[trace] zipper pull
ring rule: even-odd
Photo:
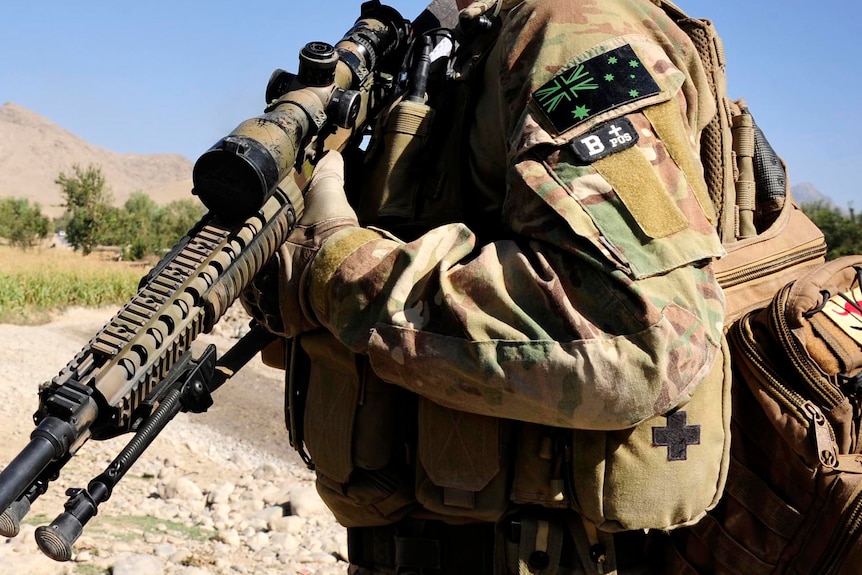
[[[819,461],[825,468],[834,469],[838,464],[838,456],[833,432],[821,410],[813,403],[807,399],[802,405],[802,410],[812,427],[813,432],[813,438]]]

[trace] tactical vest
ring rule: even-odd
[[[634,440],[628,432],[617,435],[548,428],[450,410],[380,380],[370,368],[367,358],[348,351],[326,332],[314,332],[294,341],[295,355],[287,377],[286,414],[292,444],[316,470],[319,493],[341,523],[348,527],[390,526],[405,519],[441,521],[448,524],[496,523],[517,509],[536,508],[561,515],[566,533],[529,518],[519,524],[519,535],[509,550],[515,564],[534,553],[539,540],[552,565],[559,565],[564,540],[575,541],[584,573],[612,573],[616,567],[613,539],[601,524],[605,511],[617,503],[605,478],[588,476],[578,488],[585,498],[573,504],[565,495],[572,465],[571,445],[595,446],[586,456],[603,457]],[[711,22],[689,18],[669,1],[653,0],[691,36],[710,76],[718,113],[702,135],[701,150],[707,184],[718,218],[718,232],[728,253],[716,268],[728,298],[728,323],[768,302],[777,289],[824,260],[825,248],[822,234],[793,203],[784,166],[753,121],[744,103],[727,98],[724,53]],[[363,189],[358,211],[363,224],[379,225],[405,240],[437,225],[452,221],[466,221],[484,241],[499,238],[503,231],[486,223],[494,218],[469,216],[483,213],[464,193],[466,119],[472,102],[471,83],[463,80],[439,100],[419,101],[401,97],[383,114],[365,156],[347,162],[362,162],[366,179],[348,194],[356,198]],[[494,39],[494,28],[461,47],[468,77]],[[684,510],[656,527],[673,527],[700,516],[700,510]],[[717,409],[728,401],[718,393],[702,400],[699,409]],[[573,508],[592,519],[581,522]],[[617,463],[609,459],[602,465],[612,469]]]

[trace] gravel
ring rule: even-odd
[[[35,526],[47,524],[63,510],[67,488],[82,487],[104,470],[130,437],[87,442],[65,467],[60,477],[34,505],[19,535],[11,540],[0,537],[0,572],[27,575],[57,574],[170,575],[294,575],[332,575],[346,573],[346,535],[314,491],[313,475],[288,447],[282,412],[282,373],[264,366],[256,359],[215,394],[215,405],[204,415],[179,414],[139,459],[89,523],[75,545],[71,562],[55,562],[40,553],[34,539]],[[37,386],[55,375],[112,315],[115,309],[95,310],[74,309],[44,326],[0,326],[0,469],[23,448],[33,427],[32,414],[37,406]],[[241,310],[234,310],[220,325],[217,333],[201,336],[196,346],[214,342],[222,354],[247,323]]]

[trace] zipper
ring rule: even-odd
[[[744,283],[760,279],[769,275],[804,264],[811,260],[824,257],[827,251],[827,245],[823,239],[817,239],[793,251],[771,258],[759,261],[740,269],[736,269],[717,273],[716,278],[721,287],[726,289]]]
[[[846,398],[842,392],[811,364],[808,353],[797,339],[793,336],[784,313],[785,305],[792,285],[787,285],[779,291],[768,312],[769,326],[776,336],[783,349],[787,351],[787,356],[798,374],[817,397],[819,405],[826,409],[830,410],[844,402]]]
[[[742,353],[742,358],[748,363],[751,370],[758,374],[758,380],[767,392],[786,409],[788,413],[807,428],[821,466],[830,469],[835,468],[838,462],[834,431],[818,406],[795,390],[784,384],[773,366],[757,349],[750,327],[750,316],[746,316],[735,324],[728,334],[738,351]]]
[[[850,547],[856,543],[862,531],[862,493],[858,493],[851,504],[852,508],[846,523],[837,527],[835,531],[838,540],[830,541],[829,547],[824,553],[825,559],[821,569],[817,571],[817,575],[836,575]]]

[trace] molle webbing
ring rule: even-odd
[[[685,18],[677,22],[692,40],[704,65],[709,81],[709,87],[716,101],[717,113],[704,129],[701,138],[701,155],[706,183],[718,217],[717,228],[722,242],[734,239],[736,225],[735,210],[731,207],[736,204],[736,191],[734,183],[734,164],[731,133],[731,104],[727,97],[725,67],[726,63],[723,45],[712,24],[704,20]]]
[[[706,183],[718,217],[717,230],[722,241],[729,242],[736,239],[736,191],[734,183],[735,165],[732,146],[731,127],[734,104],[727,98],[726,58],[723,44],[712,23],[707,20],[690,18],[679,8],[667,0],[651,0],[667,13],[690,38],[700,57],[708,79],[710,90],[716,103],[717,113],[704,129],[701,136],[701,155]]]

